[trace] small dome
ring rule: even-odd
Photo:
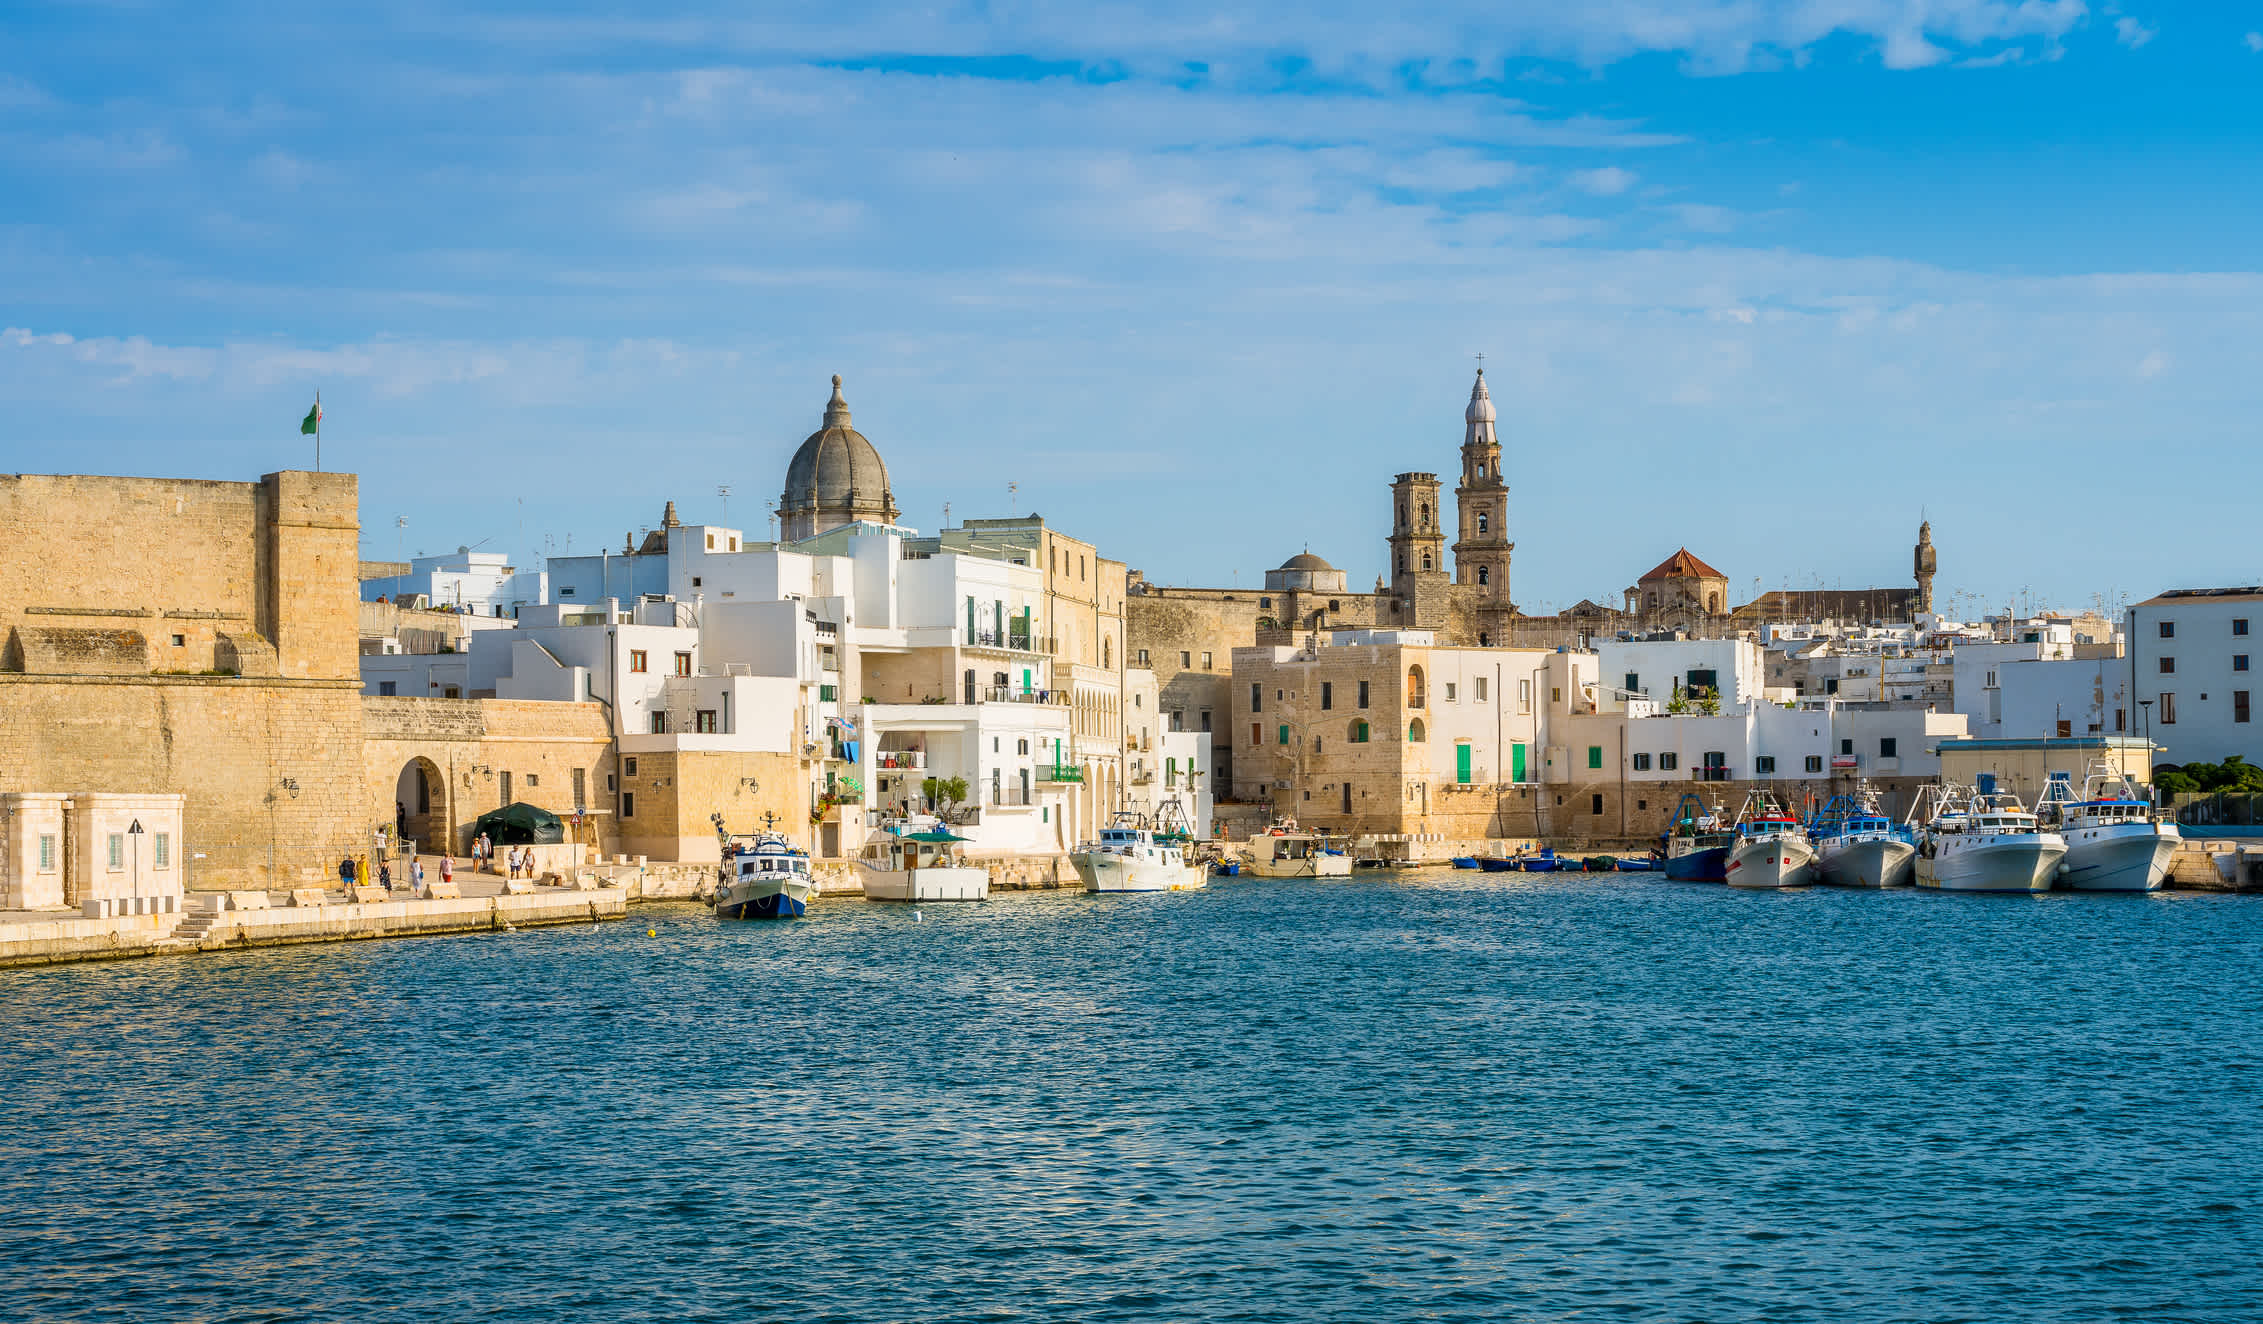
[[[1286,571],[1324,572],[1334,570],[1334,567],[1323,559],[1307,551],[1294,556],[1283,563],[1280,569]]]
[[[891,523],[899,514],[891,493],[885,463],[871,442],[851,426],[851,415],[842,392],[842,378],[832,377],[833,393],[825,411],[824,425],[801,444],[790,461],[780,505],[791,538],[813,532],[865,519]],[[807,513],[809,520],[793,519]]]
[[[1465,424],[1475,424],[1481,422],[1496,422],[1496,414],[1484,377],[1483,369],[1479,367],[1468,405],[1465,409]]]

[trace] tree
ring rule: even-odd
[[[2165,768],[2157,771],[2154,778],[2156,789],[2163,795],[2229,792],[2240,793],[2263,792],[2263,766],[2248,764],[2241,755],[2232,755],[2219,764],[2202,762],[2188,763],[2179,768]]]

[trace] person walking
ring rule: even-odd
[[[338,874],[340,878],[342,889],[350,892],[355,883],[356,877],[356,868],[354,858],[350,854],[343,857],[338,867]]]
[[[412,892],[418,894],[422,893],[425,883],[425,869],[420,858],[412,858],[409,872]]]
[[[392,890],[392,876],[389,863],[381,858],[378,867],[378,885],[388,893]]]
[[[444,884],[449,884],[453,882],[453,864],[452,855],[444,855],[441,860],[440,871],[440,881]]]

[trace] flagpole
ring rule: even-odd
[[[316,396],[315,415],[315,472],[321,472],[320,455],[320,437],[321,415],[319,393],[319,389]]]

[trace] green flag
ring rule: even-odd
[[[318,401],[302,422],[301,429],[302,435],[318,434],[322,411]]]

